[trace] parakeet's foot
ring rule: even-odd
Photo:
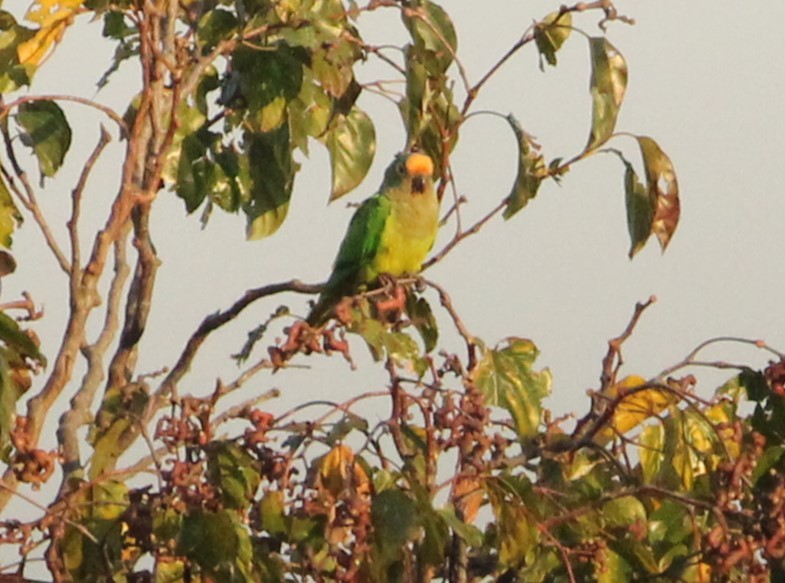
[[[385,292],[383,296],[373,302],[379,320],[389,323],[393,323],[399,320],[401,315],[405,311],[406,301],[406,289],[403,285],[399,285],[393,278],[392,287],[384,287]]]

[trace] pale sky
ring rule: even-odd
[[[628,260],[622,166],[614,156],[598,156],[575,166],[560,186],[546,182],[533,202],[510,221],[495,220],[426,274],[448,290],[468,329],[491,345],[511,335],[531,338],[542,350],[540,365],[550,367],[554,376],[553,395],[545,404],[557,414],[586,412],[585,389],[596,386],[608,339],[623,331],[635,303],[656,294],[660,301],[648,311],[624,352],[628,373],[650,377],[682,358],[698,343],[718,334],[760,338],[785,351],[783,250],[785,119],[785,34],[785,1],[763,0],[758,2],[661,0],[616,2],[620,11],[637,19],[635,27],[611,22],[608,39],[627,57],[630,83],[616,129],[654,137],[676,166],[681,191],[682,221],[664,256],[653,239],[633,261]],[[352,211],[345,206],[372,194],[393,153],[404,145],[397,109],[387,101],[368,94],[360,102],[377,122],[378,154],[369,177],[355,193],[328,207],[329,173],[324,150],[316,143],[297,178],[288,220],[272,239],[245,242],[243,218],[217,213],[204,233],[172,193],[162,193],[154,209],[153,237],[162,260],[154,308],[142,350],[140,372],[151,372],[173,364],[186,340],[205,315],[228,306],[248,288],[295,277],[312,283],[325,280]],[[540,73],[534,45],[515,56],[486,88],[474,107],[514,114],[526,130],[536,136],[548,158],[578,154],[587,140],[590,118],[588,43],[575,33],[559,54],[559,66]],[[452,160],[459,193],[469,199],[464,220],[481,216],[509,192],[516,172],[516,146],[507,125],[496,117],[478,116],[467,125]],[[559,7],[557,1],[444,1],[459,33],[459,53],[473,82],[518,38],[531,21]],[[94,84],[108,65],[112,48],[101,46],[100,23],[75,28],[35,82],[34,92],[81,93],[122,110],[134,86],[132,67],[123,67],[105,90],[95,94]],[[356,375],[338,358],[298,358],[295,362],[316,368],[261,375],[247,385],[241,398],[278,386],[284,394],[271,408],[280,412],[304,400],[330,398],[340,401],[384,386],[384,371],[370,364],[360,339],[353,342],[361,367]],[[66,280],[42,249],[42,240],[32,220],[27,220],[14,245],[21,268],[3,283],[3,298],[9,300],[25,288],[47,308],[46,318],[35,324],[46,354],[53,358],[62,330]],[[211,337],[181,391],[204,395],[213,389],[216,376],[230,382],[239,372],[228,356],[238,350],[249,330],[284,302],[303,315],[306,309],[304,297],[280,296],[257,303],[242,319]],[[97,115],[67,104],[65,110],[75,130],[75,141],[60,180],[38,196],[62,241],[66,232],[56,219],[68,210],[70,188],[98,136]],[[120,174],[117,159],[107,156],[88,193],[85,223],[102,223]],[[366,41],[376,44],[405,39],[397,12],[391,10],[358,23]],[[713,350],[709,356],[762,366],[766,354],[730,346]],[[726,374],[706,374],[698,392],[707,397]],[[592,35],[600,34],[593,16],[583,16],[573,23]],[[628,137],[611,143],[634,157],[638,149]],[[363,409],[373,421],[389,415],[385,405]],[[370,67],[361,74],[391,76],[387,68]],[[441,245],[452,235],[452,223],[441,233]]]

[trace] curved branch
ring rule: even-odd
[[[174,390],[177,384],[190,369],[191,364],[199,349],[209,334],[236,318],[243,310],[258,299],[284,292],[292,292],[306,294],[316,294],[322,289],[322,285],[312,284],[305,284],[298,280],[289,281],[265,286],[249,290],[229,308],[207,316],[189,339],[176,364],[164,379],[151,400],[147,415],[151,415],[163,405],[164,401]]]

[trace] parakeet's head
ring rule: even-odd
[[[396,156],[393,162],[385,172],[384,185],[390,187],[409,186],[412,194],[421,194],[430,186],[432,186],[433,162],[429,156],[422,153],[415,152],[413,153],[401,153]]]

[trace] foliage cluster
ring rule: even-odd
[[[0,10],[0,126],[4,139],[0,186],[0,242],[7,248],[24,215],[40,229],[65,278],[70,310],[60,347],[39,346],[28,322],[39,315],[30,296],[0,306],[0,510],[0,574],[23,581],[41,556],[55,581],[469,581],[774,581],[782,577],[785,552],[785,483],[782,478],[785,416],[785,358],[766,345],[774,360],[766,370],[702,359],[703,349],[724,339],[711,340],[651,379],[621,375],[622,347],[651,301],[638,305],[627,329],[610,343],[590,409],[576,422],[552,418],[544,405],[551,389],[551,373],[536,366],[538,351],[532,340],[511,336],[492,346],[472,334],[440,284],[417,277],[346,299],[337,319],[318,331],[295,319],[261,357],[257,345],[270,327],[291,316],[284,308],[253,330],[239,357],[242,373],[205,396],[181,394],[179,387],[210,333],[235,321],[248,306],[271,296],[320,290],[295,280],[251,289],[225,310],[206,316],[169,369],[157,376],[137,369],[137,355],[152,305],[158,262],[148,219],[158,197],[173,193],[204,222],[217,210],[243,214],[249,239],[273,235],[286,217],[298,164],[294,158],[318,141],[330,152],[333,200],[359,186],[373,161],[376,139],[373,121],[358,105],[361,95],[376,93],[395,101],[410,147],[430,154],[453,236],[429,262],[439,261],[501,214],[507,220],[525,208],[546,181],[560,182],[575,164],[605,152],[621,158],[631,257],[654,235],[664,250],[679,224],[679,191],[673,164],[653,138],[616,131],[616,123],[627,85],[627,62],[605,34],[605,26],[632,22],[606,0],[563,6],[525,29],[516,43],[475,83],[469,79],[458,55],[458,34],[445,8],[429,0],[371,0],[365,5],[337,0],[229,1],[37,0],[24,17]],[[542,69],[557,65],[560,47],[580,34],[588,41],[592,119],[585,148],[575,156],[549,158],[512,113],[500,113],[519,143],[517,179],[477,223],[463,226],[450,160],[464,122],[479,116],[474,102],[508,61],[529,46],[539,52]],[[65,100],[93,108],[108,118],[125,145],[119,192],[88,253],[80,245],[88,237],[79,221],[94,166],[111,137],[105,129],[71,192],[72,211],[64,225],[50,225],[36,193],[55,178],[69,151],[73,130],[60,104]],[[103,23],[103,35],[115,45],[113,64],[98,84],[104,86],[131,60],[139,64],[141,90],[122,114],[83,96],[21,94],[75,22],[86,18]],[[351,359],[364,344],[387,374],[387,386],[340,403],[303,403],[287,414],[273,417],[263,406],[275,391],[251,396],[238,406],[224,405],[250,379],[323,353]],[[380,10],[399,17],[410,38],[404,47],[373,46],[360,37],[363,16]],[[698,365],[738,369],[708,400],[698,396],[690,369]],[[388,64],[398,83],[357,81],[355,67],[369,58]],[[389,402],[390,419],[374,426],[354,411],[370,398]],[[55,425],[57,398],[71,399],[56,424],[57,450],[45,451],[46,429]],[[635,139],[642,161],[631,163],[610,141]],[[41,509],[32,521],[11,516],[19,499]],[[589,36],[573,23],[576,19],[598,20],[603,34]],[[439,348],[445,334],[461,339],[461,354]],[[37,500],[37,488],[60,481],[51,500]],[[36,188],[24,168],[34,159],[42,184]],[[88,318],[104,321],[96,336],[88,332]],[[13,271],[14,259],[4,251],[3,272]],[[126,464],[140,442],[147,452]],[[77,360],[86,372],[76,379]]]

